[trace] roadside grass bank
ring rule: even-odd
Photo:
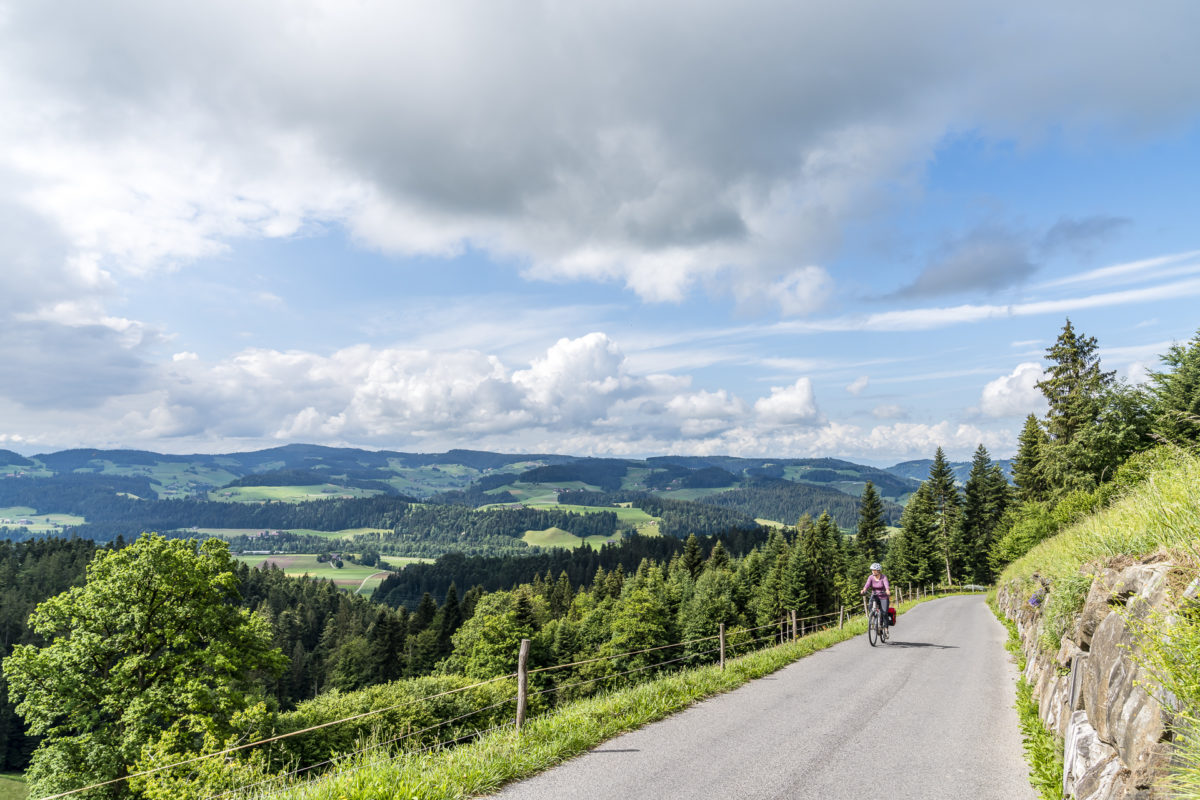
[[[1023,675],[1017,680],[1014,706],[1017,712],[1025,758],[1030,767],[1029,780],[1043,800],[1061,800],[1061,794],[1064,748],[1063,741],[1042,725],[1038,707],[1032,696],[1032,688]],[[1026,660],[1016,625],[1001,613],[996,600],[996,590],[992,588],[987,597],[988,607],[1009,633],[1004,647],[1013,657],[1020,672],[1024,672]]]
[[[457,800],[494,792],[506,784],[542,772],[613,737],[667,717],[699,701],[729,691],[778,670],[810,654],[866,632],[866,620],[862,615],[848,619],[844,628],[834,627],[804,636],[794,641],[727,660],[724,672],[716,665],[692,668],[572,703],[527,721],[519,735],[509,727],[486,734],[472,742],[447,749],[397,754],[378,749],[340,760],[327,777],[269,794],[282,800],[367,800],[384,796],[412,800]],[[903,602],[897,609],[900,614],[934,597]]]
[[[1125,616],[1135,634],[1136,647],[1130,656],[1147,669],[1171,699],[1175,749],[1168,781],[1173,798],[1200,798],[1200,723],[1200,609],[1185,591],[1200,575],[1200,462],[1200,457],[1178,448],[1153,450],[1144,474],[1108,506],[1075,522],[1057,535],[1038,544],[1006,568],[998,584],[1042,604],[1044,633],[1038,643],[1040,650],[1053,653],[1082,610],[1095,575],[1105,568],[1119,568],[1153,555],[1174,566],[1169,579],[1173,603],[1143,620]],[[1041,751],[1047,746],[1027,740],[1026,747]],[[1026,712],[1018,702],[1024,732]],[[1031,724],[1041,727],[1034,709]],[[1062,787],[1056,779],[1054,793]]]

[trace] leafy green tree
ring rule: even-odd
[[[31,616],[31,627],[47,641],[46,646],[18,645],[4,664],[4,672],[31,732],[43,737],[27,774],[32,794],[48,794],[125,776],[145,748],[169,729],[198,738],[231,733],[231,718],[260,700],[262,693],[256,674],[281,674],[286,660],[272,645],[267,621],[238,606],[236,565],[223,541],[171,540],[151,533],[118,551],[100,551],[87,569],[87,582],[41,603]],[[118,783],[107,794],[123,797],[129,789]]]
[[[882,557],[883,538],[886,528],[883,513],[882,501],[872,482],[867,480],[862,496],[855,543],[859,551],[868,563],[877,561]]]
[[[1185,345],[1173,344],[1160,359],[1166,369],[1150,373],[1149,380],[1153,435],[1164,441],[1184,445],[1195,445],[1200,439],[1200,331]]]
[[[519,609],[520,605],[529,606],[529,595],[519,592],[495,592],[484,595],[477,605],[474,615],[459,628],[452,637],[453,649],[450,665],[470,677],[483,680],[511,673],[516,671],[521,639],[533,637],[532,611]]]

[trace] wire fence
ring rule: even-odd
[[[245,751],[420,704],[510,681],[517,683],[511,695],[477,708],[386,739],[381,727],[372,732],[369,742],[301,767],[299,754],[291,769],[250,782],[221,788],[205,796],[206,800],[246,800],[271,797],[300,786],[309,786],[364,768],[367,756],[389,749],[391,754],[371,759],[376,764],[454,746],[506,728],[519,730],[529,701],[543,701],[569,692],[582,697],[582,690],[639,675],[705,664],[725,666],[726,659],[769,646],[778,646],[862,616],[862,610],[842,607],[838,611],[800,617],[795,610],[786,612],[770,623],[748,628],[719,626],[718,634],[530,669],[524,664],[530,641],[522,640],[521,666],[517,671],[463,686],[264,738],[50,796],[41,800],[57,800],[133,779],[146,778],[170,770],[197,767],[201,762],[219,758],[228,763]],[[516,703],[516,718],[485,727],[453,729],[447,736],[427,745],[421,737]],[[962,586],[930,586],[924,587],[896,587],[896,603],[964,591]],[[541,684],[531,693],[525,688],[530,677]],[[572,669],[564,682],[555,682],[555,674]],[[675,656],[669,650],[699,647]],[[582,667],[604,671],[591,675]],[[417,747],[405,746],[416,741]],[[315,777],[301,778],[319,772]]]

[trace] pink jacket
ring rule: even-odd
[[[872,591],[876,595],[885,598],[890,596],[890,584],[886,576],[882,576],[878,579],[871,575],[867,580],[863,587],[862,592]]]

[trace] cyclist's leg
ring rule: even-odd
[[[889,624],[889,619],[887,607],[885,605],[884,598],[879,595],[875,595],[875,601],[880,611],[881,623],[881,627],[886,629]]]

